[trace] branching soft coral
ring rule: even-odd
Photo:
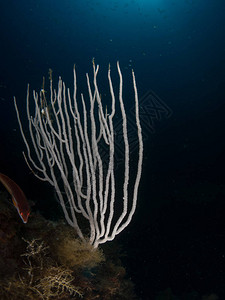
[[[71,296],[78,295],[82,298],[82,293],[73,284],[74,278],[72,275],[72,271],[68,269],[65,269],[61,267],[50,267],[47,271],[45,275],[33,289],[34,290],[45,299],[47,300],[51,298],[52,297],[57,297],[57,299],[60,299],[60,296],[65,295],[65,293],[69,293]]]

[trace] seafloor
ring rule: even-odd
[[[82,243],[75,235],[74,230],[63,221],[52,222],[45,219],[38,213],[32,211],[27,224],[23,224],[6,192],[0,192],[0,300],[53,299],[77,299],[81,297],[84,299],[103,299],[108,300],[112,299],[129,300],[136,299],[133,290],[133,285],[131,281],[126,278],[126,270],[121,264],[119,247],[114,243],[107,244],[102,248],[95,250],[88,244]]]

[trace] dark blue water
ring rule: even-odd
[[[56,80],[60,74],[68,85],[72,85],[72,69],[75,62],[81,86],[85,86],[85,73],[92,71],[92,57],[99,65],[105,77],[109,62],[114,72],[119,59],[125,82],[131,80],[131,70],[134,69],[140,98],[140,114],[144,137],[144,165],[137,210],[132,223],[117,239],[125,246],[127,254],[125,262],[128,272],[136,286],[136,291],[139,299],[155,299],[159,293],[167,289],[170,298],[163,298],[162,293],[160,299],[201,299],[205,295],[215,294],[221,299],[225,299],[224,279],[225,275],[225,204],[225,124],[224,120],[225,108],[225,4],[223,0],[214,1],[210,0],[153,0],[105,1],[77,0],[51,1],[9,0],[0,2],[0,172],[7,174],[19,182],[30,199],[38,199],[51,193],[47,186],[35,180],[26,167],[21,152],[24,147],[19,131],[13,104],[14,95],[24,116],[27,82],[33,88],[39,90],[42,85],[42,76],[48,77],[48,71],[51,67]],[[44,215],[49,216],[54,206],[54,201],[49,206],[41,201],[35,205]],[[129,99],[125,99],[128,110],[133,110]],[[126,85],[125,94],[129,95],[133,92]]]

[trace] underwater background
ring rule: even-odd
[[[22,154],[25,147],[20,133],[13,103],[13,96],[16,96],[22,119],[26,123],[25,107],[27,84],[33,89],[41,90],[43,77],[48,78],[48,71],[51,67],[56,83],[60,75],[69,87],[73,87],[73,65],[75,64],[81,88],[86,88],[85,72],[92,73],[92,58],[100,66],[101,76],[107,76],[108,63],[114,71],[119,60],[123,76],[125,94],[131,96],[133,92],[126,83],[130,82],[132,68],[135,73],[139,97],[140,115],[144,141],[144,162],[136,212],[130,225],[116,237],[116,242],[120,244],[125,254],[121,259],[128,278],[133,282],[137,299],[225,299],[225,116],[225,2],[221,0],[62,0],[9,0],[0,2],[0,172],[5,174],[17,182],[30,200],[35,203],[32,209],[48,219],[55,221],[63,215],[55,197],[52,187],[37,180],[26,166]],[[133,108],[130,97],[124,99],[128,114],[132,115]],[[134,143],[131,153],[135,153],[137,149]]]

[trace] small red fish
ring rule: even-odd
[[[13,203],[17,210],[19,214],[19,215],[24,223],[27,223],[30,212],[30,207],[28,202],[24,193],[16,183],[11,179],[7,176],[1,173],[0,174],[0,180],[10,194],[11,194]]]

